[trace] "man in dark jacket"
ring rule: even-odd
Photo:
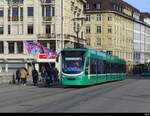
[[[34,85],[35,87],[38,83],[39,77],[38,71],[34,68],[32,71],[32,76]]]
[[[20,83],[20,69],[18,68],[16,72],[16,79],[19,85]]]
[[[55,82],[59,83],[59,72],[57,68],[55,66],[54,68],[54,72]]]

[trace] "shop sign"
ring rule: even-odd
[[[37,62],[56,62],[56,56],[48,57],[44,54],[39,54],[38,57]]]

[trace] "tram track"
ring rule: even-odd
[[[19,92],[18,93],[19,88],[9,93],[1,94],[1,91],[0,94],[0,112],[6,111],[7,108],[11,109],[8,111],[12,112],[16,111],[17,112],[63,112],[63,111],[78,105],[83,102],[89,100],[93,99],[93,97],[98,97],[113,90],[136,82],[135,81],[134,79],[125,79],[127,80],[112,82],[106,83],[92,86],[84,87],[66,87],[62,86],[57,88],[56,86],[45,89],[43,88],[39,90],[36,90],[39,88],[31,87],[24,87],[24,89]],[[23,91],[26,91],[24,94]],[[15,95],[15,94],[19,94],[20,95]],[[21,108],[24,107],[24,109]],[[17,110],[15,109],[16,107],[17,109]]]
[[[50,100],[48,103],[31,110],[27,111],[28,112],[61,112],[66,111],[66,110],[75,106],[80,105],[80,103],[84,102],[85,101],[91,100],[96,97],[100,97],[100,96],[105,94],[115,89],[126,86],[133,83],[139,82],[134,80],[130,80],[129,82],[129,80],[125,82],[123,81],[117,81],[120,83],[116,84],[117,82],[110,83],[94,86],[91,87],[90,90],[85,88],[86,89],[82,89],[78,91],[71,93],[67,93],[67,95],[61,98],[56,99],[50,102]],[[71,90],[70,92],[72,92]]]
[[[30,101],[41,98],[46,97],[53,96],[51,95],[56,95],[61,93],[65,93],[74,90],[72,89],[67,89],[61,90],[63,89],[56,89],[58,90],[54,89],[54,90],[50,88],[47,89],[50,89],[45,91],[39,92],[35,90],[39,88],[32,88],[32,86],[29,90],[29,88],[24,88],[24,90],[21,89],[20,91],[19,88],[10,92],[9,94],[9,92],[1,94],[1,91],[0,94],[0,108],[3,108],[8,106],[11,105],[15,104],[15,105],[19,103],[19,104],[22,103],[27,102],[25,101]],[[29,91],[33,91],[28,94],[25,94],[24,92],[25,90]],[[17,96],[15,95],[18,94]],[[34,90],[34,94],[33,92]],[[10,100],[11,98],[11,102]]]

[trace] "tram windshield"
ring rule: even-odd
[[[78,74],[82,72],[83,72],[84,60],[84,58],[82,52],[65,52],[63,53],[62,62],[62,72],[66,74]]]

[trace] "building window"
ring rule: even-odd
[[[86,33],[91,33],[90,26],[86,26]]]
[[[89,38],[87,38],[87,45],[90,46],[91,44],[91,39]]]
[[[108,33],[112,33],[112,26],[108,26]]]
[[[10,17],[10,8],[8,8],[8,17]]]
[[[115,11],[116,8],[116,5],[114,3],[113,7]]]
[[[96,9],[100,9],[101,8],[101,4],[99,3],[96,4]]]
[[[29,24],[28,27],[28,34],[33,34],[34,30],[33,28],[33,24]]]
[[[12,8],[12,16],[18,16],[19,13],[18,8]]]
[[[97,16],[97,21],[101,21],[101,15],[99,13]]]
[[[88,2],[86,5],[86,9],[90,9],[90,4]]]
[[[17,42],[17,53],[21,54],[22,52],[23,54],[23,42]]]
[[[97,38],[96,40],[96,44],[97,46],[101,46],[101,38]]]
[[[112,16],[108,16],[108,21],[112,21]]]
[[[55,16],[55,7],[52,7],[52,16]]]
[[[0,54],[3,54],[4,52],[4,46],[3,42],[0,42]]]
[[[8,50],[10,54],[14,54],[15,49],[14,42],[8,42]]]
[[[81,38],[83,38],[84,34],[84,32],[81,32]]]
[[[8,25],[8,34],[11,34],[11,25]]]
[[[46,16],[51,16],[51,7],[46,7]]]
[[[42,7],[42,16],[46,16],[44,15],[49,16],[55,16],[55,7],[51,7],[47,6],[48,7]]]
[[[51,25],[46,25],[46,34],[51,34]]]
[[[20,8],[20,16],[23,16],[23,8]]]
[[[4,15],[4,11],[2,10],[0,10],[0,17],[3,17]]]
[[[2,26],[0,26],[0,34],[1,36],[4,32],[4,27]]]
[[[97,26],[97,33],[101,33],[101,26]]]
[[[51,7],[47,6],[49,7],[43,7],[43,9],[44,10],[45,8],[45,12],[43,10],[43,12],[44,14],[42,15],[44,16],[45,13],[46,17],[47,16],[51,16]]]
[[[84,20],[89,21],[90,21],[90,15],[86,15],[86,19]]]
[[[34,11],[33,7],[28,7],[28,16],[33,16],[34,14],[34,12],[33,9]]]

